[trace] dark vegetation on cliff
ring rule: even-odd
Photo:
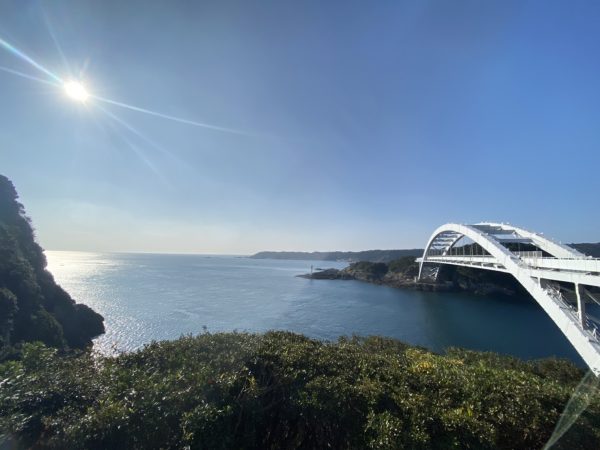
[[[340,251],[326,252],[288,252],[284,251],[280,252],[267,251],[259,252],[249,257],[256,259],[273,259],[296,260],[313,260],[318,261],[323,260],[327,261],[372,262],[376,262],[390,263],[395,260],[401,259],[408,256],[417,257],[422,256],[424,249],[405,249],[401,250],[371,250],[355,252],[344,252]],[[578,244],[568,244],[572,247],[587,255],[595,257],[600,257],[600,243],[580,243]]]
[[[527,362],[492,354],[450,348],[444,356],[382,337],[342,338],[336,343],[325,343],[287,332],[271,332],[261,335],[232,333],[203,335],[150,344],[140,351],[115,357],[95,356],[88,352],[68,357],[58,357],[56,351],[37,344],[26,344],[22,360],[0,364],[1,389],[0,402],[0,425],[6,434],[6,443],[23,448],[107,448],[296,449],[303,448],[442,449],[543,448],[583,373],[569,362],[549,359]],[[598,449],[600,445],[600,400],[596,393],[589,406],[554,448]]]
[[[407,287],[420,289],[469,291],[480,294],[501,293],[509,295],[519,294],[527,296],[529,295],[515,279],[509,274],[448,265],[441,267],[437,284],[416,283],[415,278],[418,274],[418,264],[413,257],[407,256],[387,263],[362,261],[354,263],[343,269],[328,269],[301,276],[308,278],[317,279],[327,279],[356,280],[396,287]]]
[[[35,242],[33,230],[30,221],[25,215],[23,206],[18,201],[18,195],[11,181],[0,174],[0,360],[18,351],[19,345],[24,342],[40,341],[48,345],[60,348],[81,348],[91,343],[92,338],[104,332],[103,317],[84,304],[76,304],[64,290],[56,284],[52,276],[46,269],[46,260],[41,247]]]
[[[600,242],[598,243],[588,243],[568,244],[572,247],[585,254],[589,256],[594,256],[592,257],[600,258]]]
[[[441,267],[438,279],[442,284],[448,285],[450,289],[473,292],[481,295],[496,293],[500,293],[508,295],[517,295],[529,297],[531,296],[516,279],[511,274],[507,273],[457,266],[446,265]]]

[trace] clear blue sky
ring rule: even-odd
[[[540,231],[565,242],[600,241],[600,2],[560,1],[251,1],[154,2],[146,1],[0,1],[0,37],[64,79],[79,74],[93,94],[173,116],[243,131],[240,135],[188,125],[90,100],[85,105],[69,100],[60,89],[0,71],[0,171],[14,181],[36,227],[40,243],[48,249],[230,253],[246,253],[262,250],[345,250],[422,247],[433,229],[444,222],[504,221]],[[0,66],[42,78],[46,75],[0,47]],[[130,124],[129,129],[106,116],[98,105]]]

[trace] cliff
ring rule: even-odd
[[[50,346],[61,348],[82,348],[90,344],[92,339],[104,332],[103,317],[85,305],[76,303],[54,280],[50,272],[46,270],[46,260],[42,248],[36,243],[30,220],[26,217],[23,205],[18,202],[18,195],[11,181],[0,174],[0,359],[9,355],[15,345],[23,342],[40,341]]]

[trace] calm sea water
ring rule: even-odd
[[[314,261],[259,260],[226,256],[60,252],[47,251],[49,268],[58,282],[79,302],[86,303],[105,317],[106,333],[95,341],[96,347],[106,353],[134,350],[153,340],[172,339],[184,334],[235,330],[257,332],[275,329],[296,331],[320,339],[334,340],[341,335],[384,335],[439,351],[451,346],[493,351],[528,358],[556,355],[583,364],[566,339],[538,305],[531,299],[500,296],[479,296],[463,293],[428,293],[377,286],[356,281],[308,280],[294,276],[309,271],[311,263],[316,267],[344,267],[344,263]]]

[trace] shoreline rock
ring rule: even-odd
[[[412,278],[404,277],[399,275],[393,276],[386,276],[382,279],[378,279],[367,276],[359,272],[357,273],[347,268],[343,269],[328,268],[311,273],[296,275],[301,278],[319,280],[354,280],[379,285],[392,287],[418,290],[423,291],[450,291],[454,290],[454,286],[450,283],[429,283],[417,282]]]
[[[302,278],[320,280],[355,280],[374,284],[403,289],[410,289],[429,292],[471,292],[477,295],[501,294],[510,296],[517,294],[516,290],[511,287],[488,281],[477,281],[467,278],[463,278],[441,281],[436,283],[420,282],[415,281],[416,277],[415,264],[407,264],[402,270],[394,271],[390,265],[382,263],[358,262],[354,263],[343,269],[328,268],[296,276]]]

